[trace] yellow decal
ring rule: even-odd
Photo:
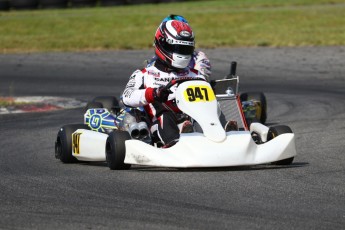
[[[83,133],[73,133],[72,136],[72,143],[73,153],[76,154],[80,154],[80,135]]]
[[[211,87],[207,86],[190,86],[185,90],[184,95],[185,100],[189,101],[190,102],[204,102],[211,101],[215,100],[215,96],[213,91]]]

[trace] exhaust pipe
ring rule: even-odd
[[[150,132],[146,123],[147,122],[142,121],[138,123],[136,118],[131,114],[130,113],[126,113],[122,122],[122,126],[130,135],[133,139],[138,139],[142,140],[146,139],[150,139]]]
[[[140,122],[139,121],[138,126],[140,137],[140,139],[144,139],[148,137],[149,135],[149,130],[147,125],[146,122]]]
[[[128,128],[128,132],[130,133],[131,137],[135,139],[139,139],[140,137],[140,133],[138,123],[134,122],[136,123],[131,123]]]

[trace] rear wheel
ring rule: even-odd
[[[88,102],[84,109],[84,113],[86,113],[89,109],[102,108],[103,108],[103,104],[99,102],[90,101],[92,102]]]
[[[89,129],[88,125],[82,124],[69,124],[71,125],[66,125],[60,128],[59,133],[58,131],[57,138],[55,144],[55,157],[64,163],[72,163],[77,162],[77,160],[72,154],[72,133],[73,133],[78,129]]]
[[[130,168],[132,166],[129,164],[125,164],[124,162],[126,150],[125,147],[125,142],[126,140],[130,140],[131,138],[128,132],[125,131],[115,130],[114,131],[110,133],[107,139],[106,144],[106,160],[108,165],[110,169],[115,170],[125,170]]]
[[[248,121],[249,123],[258,121],[263,124],[266,122],[267,116],[267,103],[266,98],[263,92],[247,92],[241,94],[240,97],[241,102],[246,101],[250,101],[250,100],[254,101],[259,102],[259,110],[257,111],[256,118],[254,121]]]
[[[99,96],[95,98],[94,97],[93,102],[97,102],[102,104],[104,109],[105,108],[109,110],[107,111],[114,112],[115,112],[117,107],[119,107],[119,103],[116,97],[112,96]]]
[[[269,141],[282,134],[287,133],[293,133],[290,127],[283,125],[278,126],[270,127],[268,133],[267,137],[267,141]],[[272,164],[277,165],[289,165],[293,162],[294,158],[295,157],[291,157],[286,159],[274,162],[272,162]]]

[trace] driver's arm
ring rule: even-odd
[[[145,93],[146,89],[144,87],[144,76],[141,70],[136,70],[130,77],[128,82],[122,95],[122,99],[124,104],[127,106],[134,107],[138,107],[143,106],[148,104],[148,103],[145,97]]]

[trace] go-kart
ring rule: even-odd
[[[296,154],[294,135],[288,126],[279,126],[269,127],[257,122],[252,122],[248,128],[243,112],[238,89],[239,78],[234,76],[228,79],[222,79],[209,83],[200,79],[190,78],[176,79],[170,82],[166,87],[175,87],[176,104],[181,111],[189,116],[194,124],[194,133],[181,133],[179,141],[173,146],[169,148],[160,148],[152,141],[147,124],[143,116],[133,116],[130,112],[126,113],[125,108],[119,108],[115,98],[111,106],[106,109],[101,101],[110,101],[105,98],[99,98],[91,103],[84,116],[84,124],[75,124],[62,126],[58,133],[55,145],[55,156],[63,162],[68,163],[79,161],[106,161],[110,169],[129,169],[132,164],[163,167],[186,168],[239,166],[264,164],[271,163],[281,165],[291,164]],[[228,123],[235,124],[235,129],[232,125],[228,129]],[[125,116],[115,116],[121,112]],[[141,115],[144,111],[135,111]]]

